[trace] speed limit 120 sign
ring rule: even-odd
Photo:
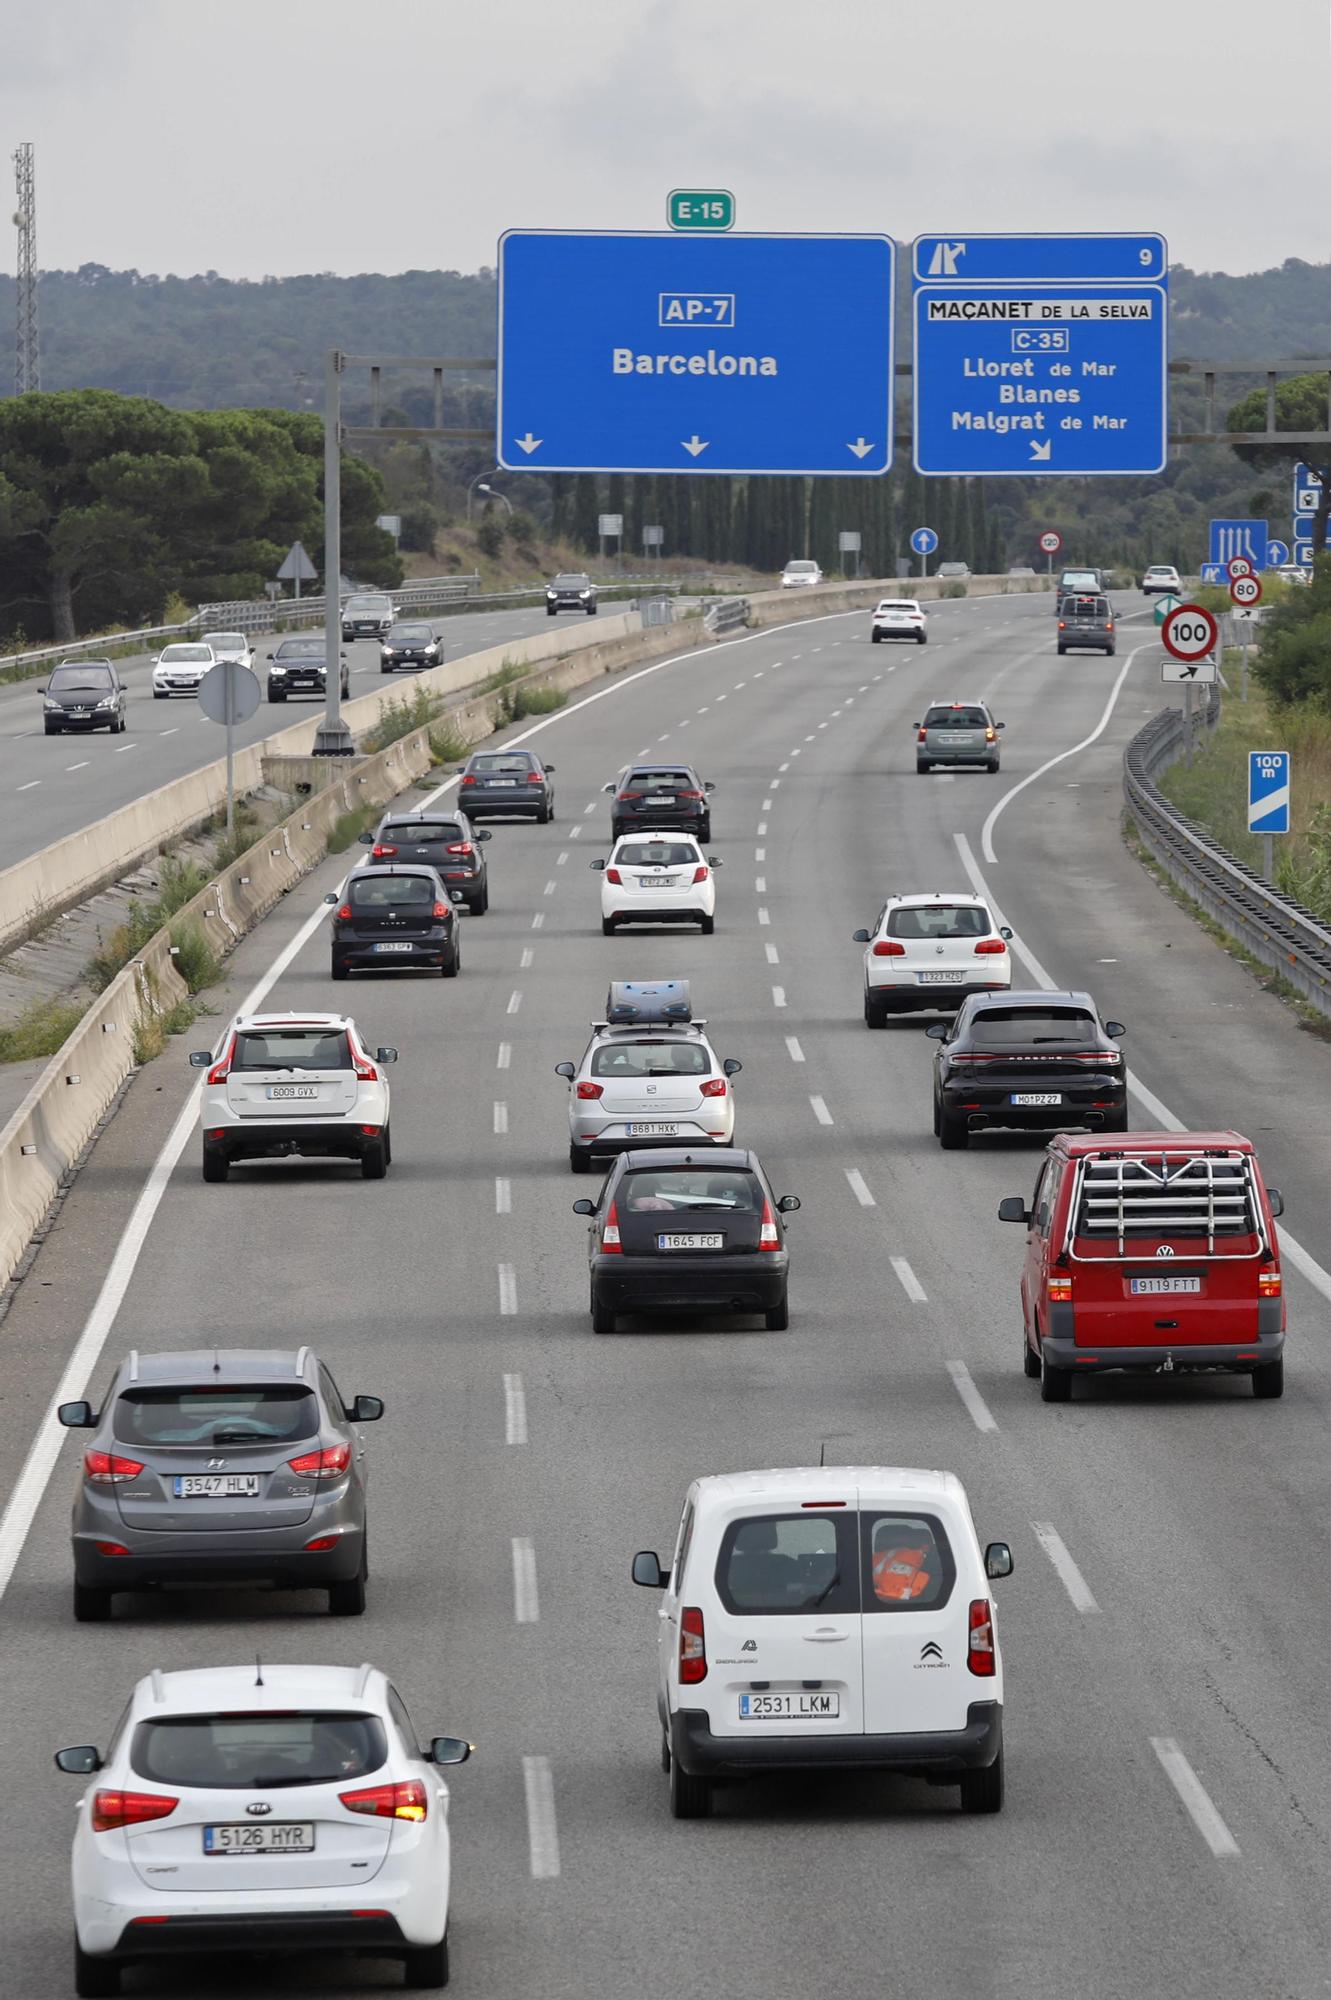
[[[1211,613],[1199,605],[1185,602],[1170,613],[1163,623],[1161,636],[1166,649],[1175,659],[1185,662],[1200,661],[1216,648],[1218,641],[1218,625]]]
[[[1043,532],[1039,539],[1039,546],[1042,552],[1050,555],[1055,554],[1060,550],[1063,544],[1061,535],[1056,531]]]
[[[1245,608],[1257,605],[1263,594],[1263,587],[1260,578],[1252,573],[1234,578],[1230,585],[1229,594],[1233,603],[1237,606]]]

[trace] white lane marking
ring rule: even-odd
[[[834,1120],[823,1097],[816,1095],[811,1095],[809,1101],[816,1119],[822,1126],[833,1126]]]
[[[802,753],[802,749],[799,745],[791,748],[790,755],[791,761]]]
[[[570,829],[568,837],[572,840],[576,840],[580,838],[583,830],[581,823],[573,825]]]
[[[975,1384],[966,1365],[961,1360],[949,1360],[947,1368],[959,1396],[980,1432],[997,1432],[997,1424]]]
[[[804,740],[805,744],[816,742],[816,736],[812,734],[807,734]]]
[[[744,679],[734,684],[734,688],[733,691],[738,691],[744,688],[748,684]]]
[[[505,1407],[505,1443],[511,1446],[523,1445],[529,1442],[524,1382],[521,1373],[504,1373],[503,1380]]]
[[[765,847],[757,847],[755,850],[755,861],[761,864],[765,859]]]
[[[522,1762],[528,1825],[530,1871],[534,1879],[554,1879],[560,1875],[560,1859],[552,1773],[548,1757],[523,1755]]]
[[[160,736],[164,738],[179,732],[179,726],[173,726],[172,728],[158,732]]]
[[[760,837],[766,836],[768,828],[768,823],[765,819],[757,823],[756,833]]]
[[[512,1214],[512,1183],[508,1177],[496,1176],[495,1181],[495,1214]]]
[[[87,768],[90,760],[83,760],[68,767],[65,767],[67,772],[73,772],[83,768]]]
[[[511,1066],[512,1050],[512,1044],[508,1042],[502,1042],[498,1045],[496,1068],[501,1069],[507,1069]]]
[[[771,990],[774,1008],[784,1009],[787,1004],[784,986],[774,985]]]
[[[718,704],[724,701],[728,698],[725,692],[717,695],[715,699]]]
[[[1132,650],[1118,674],[1096,727],[1082,740],[1070,748],[1047,760],[1015,785],[999,799],[984,821],[981,834],[981,851],[986,862],[994,863],[997,859],[992,842],[992,830],[999,816],[1018,795],[1052,769],[1088,747],[1098,739],[1109,723],[1122,686],[1136,659],[1153,641]]]
[[[536,930],[543,928],[545,920],[545,916],[543,912],[538,912],[533,915],[530,928]]]
[[[658,743],[662,743],[668,740],[669,732],[665,732],[658,736],[657,741]]]
[[[770,913],[765,907],[759,906],[757,913],[757,920],[760,926],[766,926],[770,924]]]
[[[683,718],[677,726],[682,729],[683,728],[689,726],[689,718]]]
[[[598,801],[592,800],[584,809],[584,817],[592,816],[596,811],[598,806]]]
[[[16,788],[16,791],[20,793],[30,789],[38,787],[42,781],[38,780],[34,780],[26,783]]]
[[[832,719],[842,716],[843,710],[839,708],[831,712]]]
[[[569,858],[569,850],[565,849],[560,851],[557,856],[556,865],[561,866],[565,865]]]
[[[779,777],[769,780],[769,789],[774,792],[775,790],[780,788],[781,781]]]
[[[785,1037],[785,1043],[792,1062],[804,1063],[805,1057],[797,1037]]]
[[[508,1133],[508,1108],[506,1102],[495,1100],[493,1108],[493,1127],[495,1135],[502,1135]]]
[[[512,1537],[512,1558],[515,1622],[519,1624],[531,1624],[539,1621],[539,1603],[537,1587],[534,1545],[529,1537]]]
[[[759,876],[755,878],[755,892],[761,895],[766,893],[766,881],[764,876]]]
[[[702,705],[696,712],[697,715],[701,715],[706,714],[709,710],[710,705]]]
[[[534,949],[530,947],[523,948],[520,958],[520,969],[527,969],[531,967],[534,962]]]
[[[765,946],[765,954],[768,963],[774,965],[780,962],[777,947],[773,944],[769,942]]]
[[[557,881],[553,878],[548,880],[544,887],[543,892],[544,896],[549,896],[556,892],[557,885]]]
[[[502,1315],[515,1315],[517,1311],[517,1293],[515,1268],[511,1264],[500,1262],[497,1269],[500,1310]]]
[[[927,1301],[927,1296],[909,1262],[903,1257],[893,1256],[889,1260],[908,1298],[914,1303],[922,1303]]]
[[[114,754],[123,754],[138,747],[136,742],[131,742],[117,747]]]
[[[1035,1534],[1064,1586],[1075,1609],[1085,1615],[1099,1613],[1099,1607],[1079,1568],[1056,1529],[1049,1522],[1033,1522],[1032,1526]]]
[[[1215,1858],[1236,1858],[1241,1854],[1238,1844],[1183,1753],[1174,1739],[1150,1737],[1151,1746],[1178,1796]]]
[[[779,766],[779,771],[783,773],[787,772],[790,767],[789,759]]]
[[[828,727],[828,722],[825,720],[817,724],[817,729],[821,731]]]
[[[844,1171],[850,1187],[860,1205],[866,1208],[876,1206],[876,1201],[859,1169],[851,1168]]]
[[[761,811],[770,811],[773,806],[773,800],[769,795],[762,803]]]
[[[506,1010],[509,1015],[514,1015],[519,1011],[522,1000],[522,990],[514,990],[510,995]]]

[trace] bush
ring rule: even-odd
[[[335,821],[327,843],[327,853],[340,853],[358,840],[361,833],[366,831],[377,814],[371,808],[359,808],[340,816]]]
[[[217,980],[221,970],[219,957],[198,922],[191,919],[171,928],[171,941],[175,949],[174,961],[177,970],[193,994]]]
[[[1316,560],[1312,585],[1292,588],[1260,626],[1260,648],[1255,669],[1256,679],[1276,702],[1283,706],[1307,702],[1324,711],[1331,710],[1331,555]]]
[[[518,685],[504,692],[496,706],[495,715],[496,727],[502,727],[529,716],[548,714],[566,706],[568,696],[565,691],[550,688],[540,689]]]
[[[386,704],[373,728],[363,736],[362,747],[372,753],[380,751],[431,721],[441,705],[439,698],[430,696],[423,686],[417,685],[406,698],[394,697]]]
[[[452,723],[447,723],[436,729],[431,729],[428,739],[433,763],[437,765],[455,764],[467,757],[471,746]]]
[[[486,516],[480,523],[476,533],[477,546],[483,554],[492,561],[498,560],[502,554],[504,538],[503,525],[492,516]]]
[[[965,598],[968,594],[967,582],[959,580],[950,580],[944,584],[939,593],[941,598],[950,599]]]
[[[22,1011],[15,1021],[7,1027],[0,1027],[0,1063],[48,1059],[60,1049],[83,1017],[84,1009],[78,1002],[45,1000],[34,1003]]]

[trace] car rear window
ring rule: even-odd
[[[349,899],[354,909],[361,910],[387,909],[435,902],[438,893],[434,882],[427,875],[389,874],[372,872],[349,883]]]
[[[880,612],[896,612],[913,613],[918,612],[920,608],[917,602],[912,600],[882,600],[876,609]]]
[[[928,729],[937,728],[983,728],[988,726],[989,717],[983,708],[961,704],[933,707],[926,714],[924,726]]]
[[[350,1070],[352,1066],[346,1032],[316,1027],[285,1029],[276,1028],[238,1033],[231,1066],[233,1070],[304,1069]]]
[[[629,867],[684,866],[699,861],[699,851],[689,842],[641,842],[633,845],[621,845],[612,857],[616,865]]]
[[[114,1434],[118,1442],[148,1446],[288,1443],[316,1436],[320,1425],[314,1394],[299,1385],[226,1386],[220,1387],[149,1387],[132,1389],[118,1398],[114,1418]]]
[[[695,782],[690,773],[681,771],[631,772],[621,789],[632,794],[650,794],[695,788]]]
[[[459,841],[463,838],[462,829],[454,822],[409,821],[404,823],[388,823],[381,828],[378,837],[380,841],[431,843]]]
[[[954,1558],[943,1525],[935,1516],[865,1511],[860,1516],[864,1564],[863,1609],[872,1613],[933,1609],[947,1602],[957,1577]]]
[[[489,753],[472,758],[471,769],[477,773],[528,773],[534,768],[534,759],[526,753]]]
[[[161,1785],[259,1791],[355,1779],[381,1769],[387,1757],[386,1731],[379,1717],[355,1712],[270,1712],[175,1716],[142,1721],[135,1728],[130,1751],[130,1764],[138,1777]]]
[[[889,914],[886,932],[889,937],[922,940],[981,937],[989,934],[992,924],[988,911],[982,907],[932,904],[927,906],[898,908]]]
[[[1027,1008],[985,1008],[974,1013],[969,1028],[969,1038],[981,1046],[998,1048],[1050,1044],[1082,1047],[1099,1040],[1098,1025],[1094,1017],[1082,1009],[1040,1006]]]
[[[1158,1153],[1087,1159],[1083,1172],[1075,1220],[1075,1234],[1105,1241],[1184,1236],[1192,1238],[1250,1236],[1260,1230],[1255,1191],[1246,1158],[1238,1154],[1181,1157]]]
[[[591,1074],[596,1077],[694,1076],[711,1074],[712,1062],[708,1050],[696,1042],[605,1043],[592,1053]]]
[[[852,1613],[859,1609],[860,1586],[855,1513],[821,1512],[801,1509],[798,1513],[774,1513],[752,1516],[730,1523],[724,1531],[715,1572],[716,1588],[723,1604],[732,1614],[781,1615]]]
[[[764,1200],[763,1190],[755,1175],[744,1170],[690,1170],[650,1169],[627,1174],[615,1198],[630,1212],[697,1212],[761,1214]]]
[[[1107,619],[1110,614],[1107,600],[1102,597],[1076,596],[1065,600],[1064,612],[1066,616],[1083,619]]]

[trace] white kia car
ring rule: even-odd
[[[864,945],[864,1019],[869,1028],[884,1028],[891,1013],[918,1010],[953,1011],[969,993],[1009,991],[1012,982],[1011,929],[996,925],[986,902],[970,893],[930,892],[889,896],[871,929],[855,930],[852,940]]]
[[[825,580],[820,567],[815,561],[804,559],[792,559],[786,564],[781,577],[781,588],[785,589],[813,587],[819,585]]]
[[[190,1055],[190,1065],[206,1071],[201,1093],[202,1171],[204,1181],[225,1182],[232,1162],[289,1156],[357,1158],[365,1179],[382,1179],[391,1160],[390,1091],[384,1068],[397,1061],[397,1049],[382,1046],[369,1053],[352,1018],[341,1014],[285,1013],[239,1017],[228,1031],[219,1052],[197,1051]]]
[[[743,1068],[738,1059],[719,1060],[703,1031],[705,1024],[692,1018],[688,981],[616,982],[610,986],[605,1019],[592,1023],[592,1037],[579,1063],[561,1062],[555,1070],[568,1081],[569,1162],[574,1172],[590,1173],[594,1157],[664,1146],[728,1147],[734,1142],[735,1106],[731,1079]]]
[[[873,615],[871,637],[873,644],[888,639],[906,638],[922,645],[927,642],[928,619],[918,601],[906,598],[883,598],[876,607]]]
[[[152,670],[152,690],[155,699],[165,699],[174,694],[196,694],[203,678],[216,662],[216,657],[210,644],[202,642],[179,642],[167,646],[155,659]]]
[[[695,838],[681,832],[667,830],[622,836],[615,844],[608,860],[594,859],[589,867],[601,873],[602,934],[611,936],[622,924],[697,924],[705,935],[713,934],[715,909],[715,869],[722,865],[717,857],[706,855]]]
[[[255,654],[246,634],[238,632],[210,632],[202,635],[203,643],[211,645],[216,661],[232,661],[253,669]]]
[[[450,1874],[449,1791],[439,1768],[465,1762],[472,1747],[463,1739],[439,1735],[422,1746],[398,1691],[374,1668],[253,1664],[152,1674],[139,1681],[104,1753],[88,1743],[55,1753],[59,1770],[93,1779],[78,1806],[72,1857],[76,1994],[116,1995],[125,1966],[176,1961],[174,1984],[188,1981],[179,1960],[211,1961],[221,1952],[339,1952],[401,1961],[410,1987],[437,1988],[447,1984]]]
[[[632,1565],[633,1582],[664,1593],[659,1617],[657,1706],[673,1816],[694,1819],[710,1813],[715,1784],[792,1771],[896,1771],[959,1788],[963,1812],[996,1813],[1003,1803],[1003,1671],[988,1580],[1012,1573],[1011,1548],[998,1541],[981,1550],[965,1491],[952,1473],[882,1467],[817,1467],[708,1476],[690,1485],[669,1569],[650,1551],[639,1552]]]

